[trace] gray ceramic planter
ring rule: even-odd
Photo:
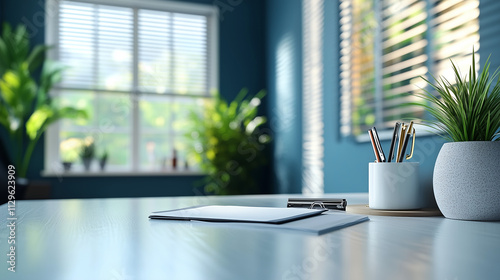
[[[434,170],[433,181],[433,187],[436,200],[439,208],[445,217],[453,219],[466,220],[500,220],[500,142],[481,141],[475,142],[457,142],[445,143],[441,149],[437,158]]]

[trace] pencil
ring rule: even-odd
[[[380,156],[379,156],[376,145],[374,139],[371,129],[369,130],[368,131],[372,145],[374,152],[377,162],[381,162]]]

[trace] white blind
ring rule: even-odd
[[[402,104],[420,100],[413,95],[427,85],[419,76],[425,76],[429,71],[436,75],[444,75],[450,68],[449,58],[459,65],[469,65],[472,48],[479,49],[478,20],[478,0],[464,1],[449,0],[445,1],[403,0],[384,0],[380,1],[366,0],[342,0],[340,6],[341,28],[341,132],[344,136],[364,134],[369,127],[376,125],[379,129],[392,127],[395,121],[405,118],[421,118],[424,113],[420,107],[402,106]]]
[[[476,51],[479,50],[479,0],[469,0],[467,1],[434,1],[431,9],[434,17],[431,21],[431,25],[435,31],[435,37],[433,58],[435,62],[433,74],[445,77],[452,81],[454,74],[450,63],[449,58],[453,57],[453,62],[458,65],[463,74],[467,73],[472,59],[471,54],[471,50],[473,46]],[[479,69],[479,56],[476,52],[476,69]]]
[[[323,121],[323,72],[322,53],[323,19],[324,7],[323,0],[307,0],[303,2],[303,104],[303,162],[302,193],[313,194],[320,194],[324,192],[323,154],[324,156],[323,135],[324,126]]]
[[[208,94],[208,73],[207,16],[142,9],[136,9],[124,7],[84,3],[73,1],[61,1],[59,13],[59,61],[68,67],[60,87],[69,88],[114,91],[127,91],[136,90],[147,93],[204,95]],[[137,82],[138,88],[134,88],[134,71],[138,71]],[[138,64],[134,66],[134,55],[137,55]],[[137,51],[134,51],[134,42],[137,42]]]
[[[59,61],[68,68],[64,75],[61,86],[68,88],[108,90],[132,90],[133,24],[133,10],[129,8],[64,1],[60,4],[59,39]]]
[[[161,93],[192,94],[202,95],[208,93],[207,60],[207,19],[203,16],[147,10],[139,10],[139,86],[142,91]]]

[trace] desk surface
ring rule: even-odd
[[[150,212],[205,204],[285,207],[288,195],[270,195],[265,196],[203,197],[116,199],[86,199],[31,201],[18,201],[16,205],[17,220],[16,229],[16,273],[8,272],[7,256],[8,250],[7,204],[0,206],[0,251],[3,257],[0,267],[0,279],[72,280],[77,279],[135,280],[176,279],[423,279],[497,279],[500,274],[500,222],[470,222],[451,220],[440,217],[390,217],[372,216],[370,221],[319,236],[297,232],[217,226],[203,223],[151,220],[147,218]],[[347,198],[349,204],[367,203],[367,194],[327,195]]]

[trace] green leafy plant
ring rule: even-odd
[[[25,26],[20,25],[14,31],[9,24],[4,24],[0,41],[0,124],[8,133],[12,161],[16,166],[19,177],[26,177],[27,172],[32,153],[43,132],[53,123],[64,118],[87,118],[86,112],[72,107],[62,107],[48,94],[54,84],[60,81],[62,72],[64,68],[54,63],[45,61],[45,56],[48,46],[38,45],[31,50],[28,36]],[[42,65],[42,70],[38,77],[33,76]]]
[[[455,75],[455,83],[451,82],[444,77],[437,78],[432,76],[436,83],[422,77],[440,96],[436,96],[430,91],[425,90],[425,92],[418,95],[426,101],[426,103],[411,103],[415,105],[423,106],[435,119],[426,121],[426,125],[434,128],[448,140],[456,142],[463,141],[492,141],[499,140],[500,118],[500,85],[498,77],[499,75],[498,69],[490,76],[489,70],[490,64],[488,58],[481,73],[476,74],[475,55],[473,50],[472,60],[472,64],[469,69],[468,76],[462,77],[456,65],[451,61],[453,70]]]
[[[106,150],[99,156],[99,160],[102,162],[106,162],[108,158],[109,155],[107,151]]]
[[[95,154],[95,144],[93,139],[89,137],[82,141],[82,143],[80,153],[80,157],[83,159],[90,159],[94,158]]]
[[[217,92],[212,100],[208,100],[201,115],[193,111],[190,116],[190,131],[186,136],[191,140],[192,148],[188,152],[190,159],[199,164],[202,170],[209,174],[204,180],[205,192],[217,194],[237,194],[252,193],[258,191],[254,172],[266,163],[266,158],[264,150],[266,145],[270,140],[270,136],[259,128],[266,122],[266,118],[262,116],[257,116],[261,99],[265,96],[265,92],[261,91],[254,96],[248,96],[248,91],[243,89],[229,105]]]
[[[75,138],[70,138],[65,140],[60,143],[60,148],[61,160],[64,162],[74,162],[78,159],[79,155],[79,151],[81,147],[82,143],[81,139]]]

